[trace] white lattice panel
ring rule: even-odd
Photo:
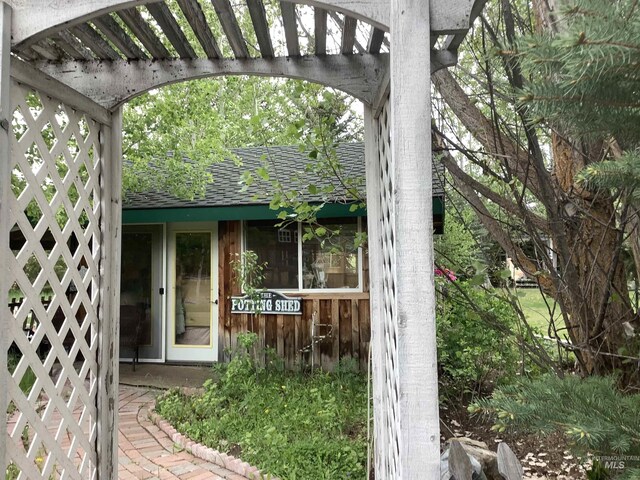
[[[382,250],[382,258],[377,260],[382,262],[382,317],[380,327],[381,342],[379,343],[382,351],[375,357],[380,364],[373,364],[374,371],[378,369],[383,384],[381,392],[381,407],[376,414],[376,442],[378,442],[376,462],[376,472],[381,478],[390,479],[401,478],[400,463],[400,435],[398,353],[398,338],[396,286],[395,237],[394,161],[391,154],[390,141],[390,109],[388,99],[376,121],[377,130],[379,167],[380,218],[376,220],[380,223]]]
[[[12,192],[10,196],[11,253],[8,267],[12,285],[10,296],[15,299],[9,336],[13,344],[9,350],[10,365],[7,444],[8,478],[30,479],[53,478],[91,479],[96,477],[98,307],[99,303],[100,219],[100,124],[46,95],[12,81],[11,89],[14,137],[11,144]]]

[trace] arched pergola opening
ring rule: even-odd
[[[26,297],[21,306],[10,311],[2,305],[2,355],[0,359],[0,411],[11,409],[15,415],[0,417],[0,428],[8,432],[0,447],[3,470],[11,463],[21,478],[47,478],[56,471],[66,478],[115,478],[117,457],[117,330],[115,308],[119,303],[120,186],[121,171],[121,104],[134,96],[167,83],[214,75],[247,74],[301,78],[337,88],[362,100],[365,106],[367,189],[369,216],[371,304],[375,417],[376,471],[378,478],[438,478],[439,442],[432,255],[429,73],[455,63],[457,48],[484,1],[327,0],[271,3],[249,0],[240,8],[225,0],[177,0],[173,1],[89,0],[83,2],[22,0],[4,1],[0,10],[0,126],[0,261],[8,274],[0,276],[0,292],[16,288]],[[7,368],[7,349],[14,343],[23,356],[11,374]],[[26,241],[19,251],[11,251],[8,234],[18,229]],[[36,375],[34,386],[25,394],[18,382],[29,369]],[[52,347],[45,359],[38,357],[38,346],[46,340]],[[53,301],[45,305],[40,298],[44,288],[53,290]],[[36,316],[39,322],[28,337],[22,327]],[[26,275],[27,261],[40,265],[35,276]],[[21,116],[26,129],[11,127],[14,114]],[[56,383],[49,377],[54,364],[62,366]],[[332,46],[326,34],[334,29],[340,37]],[[300,36],[308,24],[314,35]],[[50,247],[44,246],[45,235],[54,239]],[[25,426],[32,432],[24,440]],[[277,43],[276,30],[284,39]]]

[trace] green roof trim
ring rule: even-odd
[[[258,220],[276,219],[279,211],[270,209],[268,205],[242,205],[240,206],[205,207],[142,209],[123,209],[122,216],[122,223],[127,224],[211,221]],[[366,209],[361,208],[355,211],[350,211],[351,204],[327,204],[319,211],[318,218],[346,217],[366,216]],[[444,200],[442,196],[433,197],[433,215],[444,215]]]
[[[219,221],[230,220],[258,220],[277,219],[279,211],[270,209],[268,205],[246,205],[242,206],[212,207],[171,208],[128,210],[122,210],[122,223],[154,223],[177,222]],[[363,208],[355,212],[350,212],[350,205],[340,204],[327,204],[319,213],[318,217],[351,217],[364,216],[366,212]]]

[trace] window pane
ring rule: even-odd
[[[121,309],[120,341],[121,349],[125,349],[132,345],[151,345],[151,316],[152,280],[152,245],[153,238],[151,232],[124,232],[122,238],[121,277],[121,288],[120,305],[128,308]],[[144,322],[142,326],[138,325],[141,320]],[[122,311],[129,313],[123,316]]]
[[[175,323],[174,342],[178,345],[210,345],[211,321],[211,234],[207,232],[177,232],[176,237],[175,300]]]
[[[358,252],[354,245],[354,239],[357,232],[357,219],[353,218],[344,219],[333,219],[319,222],[330,231],[340,231],[332,235],[320,242],[317,238],[303,243],[303,288],[358,288]]]
[[[264,287],[275,289],[298,289],[298,231],[296,223],[283,228],[274,227],[277,222],[269,221],[249,221],[247,225],[246,240],[246,248],[257,253],[259,263],[266,263]]]

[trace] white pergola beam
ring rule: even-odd
[[[457,62],[457,54],[450,51],[431,51],[430,70],[431,74],[443,68],[454,66]],[[388,97],[390,92],[390,77],[388,72],[386,72],[380,88],[374,97],[374,99],[371,105],[373,109],[373,116],[377,117],[383,107],[384,103]]]
[[[369,106],[374,100],[376,94],[383,84],[385,73],[388,69],[389,54],[377,55],[346,55],[321,57],[311,56],[294,58],[215,60],[200,59],[192,60],[138,61],[95,62],[68,62],[60,65],[45,63],[37,65],[44,72],[110,110],[132,98],[153,88],[185,80],[224,75],[252,75],[303,79],[339,89],[359,99]]]
[[[282,21],[285,33],[285,37],[287,48],[288,56],[292,57],[296,57],[300,56],[299,35],[297,29],[297,18],[294,4],[290,2],[282,1],[280,3]]]
[[[248,58],[249,55],[245,39],[241,30],[233,8],[229,0],[211,0],[222,27],[236,58]]]
[[[262,0],[247,0],[247,4],[254,28],[262,57],[267,58],[274,57],[274,52],[265,8]]]
[[[327,11],[318,7],[314,7],[315,45],[315,55],[326,55],[326,48],[327,26]]]
[[[68,28],[109,12],[151,3],[158,0],[60,0],[56,2],[42,2],[42,0],[10,0],[13,10],[12,45],[29,45],[63,28]],[[390,8],[388,0],[284,0],[302,4],[311,5],[340,12],[371,24],[384,31],[389,31],[390,17]],[[472,17],[472,9],[476,3],[484,4],[484,0],[430,0],[431,16],[431,32],[439,34],[462,33],[469,28]]]
[[[62,102],[71,107],[87,113],[93,118],[103,124],[110,124],[112,119],[111,113],[105,108],[98,105],[93,101],[74,89],[56,79],[42,73],[30,65],[14,57],[11,60],[11,74],[17,81],[23,81],[38,90],[49,92],[55,91],[58,99]]]
[[[380,29],[388,32],[390,23],[390,5],[388,0],[281,0],[300,4],[313,5],[340,12],[371,24]],[[485,4],[486,0],[430,0],[431,32],[439,34],[461,33],[469,29],[472,18],[471,12],[475,3]]]
[[[430,17],[429,1],[397,0],[391,2],[391,30],[392,42],[390,71],[391,151],[395,168],[393,185],[395,190],[395,275],[397,342],[399,393],[400,441],[400,479],[440,479],[440,444],[438,398],[433,251],[431,120],[430,99]],[[465,2],[451,2],[452,10],[457,4]]]

